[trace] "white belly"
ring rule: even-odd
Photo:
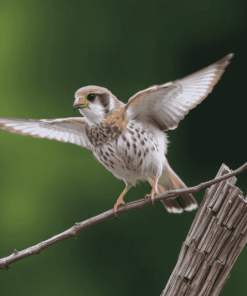
[[[161,176],[164,162],[165,162],[165,155],[167,148],[167,142],[165,134],[157,129],[148,126],[144,127],[139,123],[133,121],[127,125],[126,132],[121,135],[118,139],[107,142],[100,147],[93,148],[94,157],[118,178],[123,180],[130,185],[134,186],[139,181],[146,181],[150,177]]]

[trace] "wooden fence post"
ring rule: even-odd
[[[238,187],[234,186],[237,180],[235,176],[215,184],[207,189],[203,200],[198,210],[185,241],[182,246],[177,263],[161,296],[217,296],[230,276],[230,271],[240,253],[247,242],[247,199],[244,198],[241,191]],[[219,177],[232,171],[223,163],[216,177]]]

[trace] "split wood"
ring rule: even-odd
[[[247,241],[247,198],[244,198],[241,191],[238,187],[234,186],[237,180],[235,176],[232,177],[219,183],[213,185],[208,189],[195,217],[186,239],[182,246],[177,263],[167,284],[161,295],[162,296],[172,296],[176,295],[183,296],[217,296],[229,278],[231,269]],[[229,168],[223,164],[220,169],[216,177],[217,178],[230,172]]]

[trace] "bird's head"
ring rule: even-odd
[[[91,123],[98,123],[103,122],[107,115],[111,114],[114,110],[116,106],[116,101],[118,101],[116,97],[107,89],[103,87],[95,86],[87,86],[81,88],[76,91],[75,96],[75,100],[73,106],[74,110],[76,107],[82,115]]]

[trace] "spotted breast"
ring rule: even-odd
[[[92,150],[97,160],[101,163],[118,178],[123,180],[129,184],[134,185],[139,181],[148,180],[149,177],[162,174],[162,165],[165,158],[166,137],[164,133],[156,134],[159,132],[150,126],[141,124],[133,120],[129,122],[125,130],[118,126],[106,125],[86,125],[86,134],[92,146]]]

